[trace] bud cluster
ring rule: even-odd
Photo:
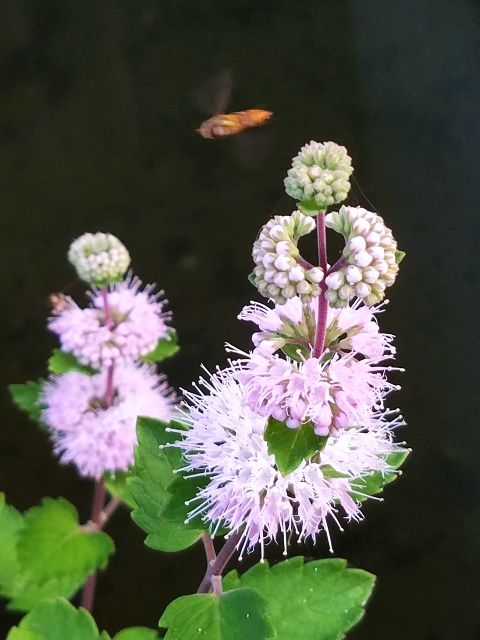
[[[85,233],[71,243],[68,254],[68,259],[76,270],[79,277],[87,283],[100,287],[119,281],[125,274],[130,264],[130,256],[128,250],[118,238],[109,233],[96,232],[98,233]]]
[[[323,279],[324,275],[323,270],[319,267],[306,268],[300,264],[300,255],[297,244],[299,239],[315,229],[315,223],[313,219],[303,214],[299,210],[288,216],[275,216],[262,227],[258,238],[254,244],[252,253],[255,265],[252,278],[254,284],[262,295],[273,300],[279,304],[283,304],[288,300],[297,295],[305,302],[309,302],[312,298],[319,295],[320,289],[319,284]]]
[[[328,288],[326,296],[330,304],[335,307],[345,307],[352,298],[358,297],[367,305],[376,304],[384,298],[386,288],[394,283],[403,254],[397,250],[397,244],[390,229],[385,225],[382,217],[361,207],[342,206],[338,212],[333,212],[326,215],[326,225],[345,236],[346,245],[342,254],[347,266],[328,274],[324,281]]]
[[[350,188],[349,178],[353,170],[350,158],[345,147],[329,142],[320,143],[313,141],[303,146],[297,156],[292,159],[292,166],[284,182],[287,194],[302,203],[310,204],[306,209],[302,209],[307,213],[309,208],[315,214],[331,205],[342,202],[346,198]]]

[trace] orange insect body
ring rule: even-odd
[[[261,109],[249,109],[242,111],[234,112],[227,114],[220,114],[213,116],[202,123],[200,127],[196,130],[201,136],[207,139],[213,139],[233,135],[238,133],[248,128],[261,126],[267,122],[272,116],[272,112]]]
[[[49,304],[51,308],[53,315],[58,315],[72,306],[72,301],[66,296],[62,293],[52,293],[49,297]]]

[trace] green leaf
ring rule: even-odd
[[[277,466],[282,475],[286,476],[297,468],[304,459],[308,459],[315,453],[322,450],[325,446],[327,441],[327,437],[317,436],[314,432],[314,428],[313,423],[308,422],[297,428],[291,429],[283,422],[270,417],[263,437],[268,444],[268,451],[270,455],[274,455]]]
[[[61,375],[72,371],[82,373],[90,376],[99,372],[91,367],[83,364],[71,353],[65,352],[59,349],[55,349],[50,357],[48,361],[48,369],[50,373]]]
[[[304,563],[303,557],[295,557],[269,567],[268,563],[259,563],[239,577],[236,571],[230,572],[224,579],[224,588],[229,589],[249,587],[258,591],[268,602],[268,613],[276,634],[276,640],[339,640],[362,618],[365,605],[372,591],[375,580],[374,576],[362,570],[348,569],[344,559],[328,559]]]
[[[258,286],[256,284],[256,277],[254,273],[253,272],[248,275],[248,280],[254,287]]]
[[[184,503],[195,496],[201,483],[198,479],[185,479],[175,471],[182,466],[181,451],[175,447],[161,447],[176,441],[179,435],[166,430],[169,426],[173,428],[183,428],[179,423],[167,423],[149,418],[139,418],[137,425],[138,444],[135,453],[135,462],[128,484],[136,506],[131,515],[136,524],[148,534],[145,543],[149,547],[164,551],[178,551],[188,548],[199,539],[204,529],[202,524],[197,521],[186,523],[189,508]]]
[[[310,350],[304,345],[295,344],[287,343],[282,347],[282,351],[289,357],[296,361],[301,361],[306,358],[310,357]]]
[[[122,630],[114,636],[113,640],[157,640],[159,637],[157,631],[143,627],[133,627]]]
[[[394,471],[388,472],[375,471],[358,480],[353,484],[354,490],[351,495],[356,499],[363,502],[370,496],[376,495],[382,491],[384,487],[392,482],[398,477],[399,473]],[[409,454],[409,450],[402,450],[393,453],[386,457],[386,461],[390,468],[397,469],[401,466]]]
[[[241,588],[234,591],[227,591],[219,597],[212,595],[189,595],[178,598],[168,605],[159,622],[159,626],[168,629],[164,640],[266,640],[275,637],[274,631],[266,614],[266,602],[254,589]]]
[[[41,379],[37,381],[29,381],[23,384],[12,384],[8,387],[12,398],[16,405],[22,410],[29,415],[29,417],[37,423],[41,423],[41,418],[42,408],[39,400],[42,389],[43,381]]]
[[[124,502],[128,507],[133,508],[135,507],[135,502],[131,493],[131,491],[128,485],[128,481],[130,476],[130,471],[122,472],[118,471],[114,473],[106,472],[103,477],[105,487],[110,494],[110,495]]]
[[[406,254],[406,252],[402,251],[397,249],[396,251],[395,249],[395,260],[397,264],[400,264],[403,259],[405,258]]]
[[[56,596],[70,597],[78,590],[93,571],[105,567],[109,556],[114,550],[113,541],[106,533],[82,530],[78,522],[78,515],[73,505],[61,498],[57,499],[45,498],[41,506],[35,507],[26,512],[23,517],[23,527],[19,530],[16,547],[16,556],[17,570],[14,580],[4,592],[11,600],[9,608],[20,610],[28,610],[35,606],[39,601]]]
[[[298,209],[305,215],[313,216],[318,214],[322,212],[322,211],[316,203],[314,198],[310,198],[312,199],[305,200],[297,203]]]
[[[39,604],[21,620],[19,625],[11,629],[6,640],[99,640],[100,636],[95,622],[89,613],[83,609],[77,609],[65,600],[60,599],[53,601],[44,601]]]
[[[4,494],[0,492],[0,595],[6,595],[14,589],[15,580],[19,570],[19,564],[17,559],[16,546],[19,534],[24,525],[24,520],[22,514],[18,512],[15,508],[6,504]]]
[[[166,338],[163,338],[159,340],[155,349],[151,352],[141,358],[142,362],[150,363],[159,362],[174,355],[180,350],[177,341],[177,335],[175,331],[171,330]]]

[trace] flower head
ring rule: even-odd
[[[130,361],[138,359],[154,350],[159,340],[168,336],[168,327],[166,323],[171,315],[164,311],[165,300],[161,299],[162,293],[154,293],[154,285],[149,285],[142,290],[142,282],[137,278],[130,278],[120,283],[111,285],[107,295],[108,305],[108,315],[105,310],[103,293],[96,290],[90,291],[90,305],[83,309],[79,307],[69,298],[69,304],[49,318],[48,327],[59,336],[62,349],[73,354],[84,364],[97,368],[109,365],[117,361]]]
[[[264,355],[271,354],[289,344],[290,355],[296,351],[307,357],[313,349],[318,307],[315,301],[304,305],[298,297],[294,297],[282,305],[276,305],[272,308],[261,303],[253,302],[243,308],[237,318],[255,323],[261,331],[253,333],[252,340],[257,350]],[[394,354],[395,350],[392,345],[393,335],[379,332],[376,315],[382,312],[382,305],[367,307],[357,300],[353,305],[341,308],[328,308],[325,348],[329,354],[352,351],[375,360],[388,357]]]
[[[174,444],[183,450],[186,474],[203,472],[208,479],[208,484],[200,490],[193,503],[190,519],[200,515],[214,533],[223,525],[234,531],[241,531],[240,550],[250,550],[260,541],[263,556],[264,543],[281,536],[286,554],[287,540],[292,534],[299,540],[314,539],[321,530],[325,531],[331,548],[329,525],[332,521],[341,528],[339,518],[342,513],[349,520],[362,520],[360,498],[364,497],[361,490],[362,479],[374,471],[391,472],[387,459],[392,452],[401,449],[392,441],[392,429],[403,422],[400,418],[372,412],[368,426],[345,429],[328,439],[326,447],[311,460],[304,460],[297,469],[285,476],[281,475],[263,437],[267,420],[251,409],[245,401],[245,387],[230,371],[218,371],[207,380],[201,379],[196,393],[187,392],[184,419],[191,429],[180,432],[181,438]]]
[[[312,421],[316,435],[336,434],[343,428],[369,426],[373,410],[383,411],[385,397],[391,390],[399,388],[386,380],[386,372],[393,369],[366,358],[357,359],[354,352],[337,354],[325,359],[313,357],[298,362],[289,358],[284,359],[276,355],[263,355],[256,350],[242,359],[233,362],[231,366],[232,372],[244,385],[245,402],[255,411],[266,418],[271,416],[277,420],[283,421],[291,428],[298,428],[301,424]]]
[[[343,254],[346,266],[326,276],[325,283],[328,287],[326,295],[331,305],[338,307],[347,305],[352,298],[359,297],[367,304],[376,304],[384,298],[386,288],[393,284],[399,269],[399,263],[404,254],[397,250],[397,244],[390,230],[379,215],[359,207],[342,206],[339,211],[326,214],[326,225],[345,236],[346,244]]]
[[[105,472],[125,471],[131,466],[136,438],[136,420],[139,415],[165,420],[169,419],[175,399],[164,378],[157,375],[149,365],[135,366],[130,364],[115,368],[113,404],[109,407],[105,407],[106,372],[90,376],[75,372],[71,372],[51,378],[44,386],[40,402],[44,407],[41,419],[51,430],[55,450],[63,464],[74,463],[81,475],[99,479]]]
[[[130,264],[130,256],[128,251],[118,238],[109,233],[96,232],[98,233],[85,233],[71,243],[68,253],[68,259],[75,268],[80,278],[92,285],[103,287],[119,280],[124,276]]]
[[[263,296],[274,299],[278,304],[283,304],[289,299],[297,295],[304,301],[308,301],[320,293],[319,283],[323,280],[324,273],[320,267],[305,268],[300,261],[300,254],[297,246],[299,238],[311,232],[315,227],[315,221],[296,210],[291,216],[275,216],[263,226],[253,246],[252,256],[256,265],[253,272],[253,283]]]
[[[345,200],[350,189],[349,177],[353,171],[350,158],[345,147],[329,142],[320,143],[313,141],[303,146],[297,156],[293,158],[292,165],[284,182],[287,194],[301,203],[312,201],[312,206],[301,210],[307,213],[312,209],[316,213],[321,210],[325,210],[328,206]]]

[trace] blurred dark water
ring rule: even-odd
[[[54,340],[45,332],[48,293],[69,287],[74,277],[64,255],[71,239],[85,230],[110,230],[129,246],[136,271],[145,281],[155,281],[167,291],[182,346],[181,354],[164,366],[174,386],[185,386],[199,374],[199,364],[223,364],[225,339],[247,348],[250,329],[235,319],[243,304],[257,295],[245,279],[251,268],[250,249],[258,229],[273,212],[289,213],[293,205],[282,192],[282,180],[293,156],[308,139],[336,141],[347,146],[354,159],[356,181],[349,203],[367,205],[362,190],[391,227],[407,255],[382,324],[398,336],[398,360],[407,370],[396,400],[410,423],[403,435],[414,449],[402,478],[385,492],[385,502],[367,505],[365,522],[335,535],[335,553],[378,575],[378,584],[364,621],[350,637],[365,640],[435,640],[480,638],[480,497],[478,375],[479,193],[480,5],[466,0],[383,2],[379,0],[190,2],[45,0],[4,0],[0,7],[0,188],[1,218],[0,284],[3,302],[1,360],[3,425],[0,434],[0,486],[11,503],[24,510],[45,496],[63,495],[77,505],[83,519],[88,516],[91,485],[55,463],[45,438],[9,402],[4,385],[40,376]],[[112,521],[110,530],[119,550],[99,582],[96,616],[99,626],[111,632],[129,624],[155,625],[163,608],[173,597],[194,591],[205,568],[201,548],[169,556],[145,549],[142,535],[124,511]],[[201,85],[224,68],[231,68],[235,85],[230,108],[267,106],[276,113],[272,124],[241,139],[209,142],[192,134],[203,118],[192,97]],[[304,551],[319,558],[329,553],[323,540]],[[19,617],[3,614],[1,628],[5,632]]]

